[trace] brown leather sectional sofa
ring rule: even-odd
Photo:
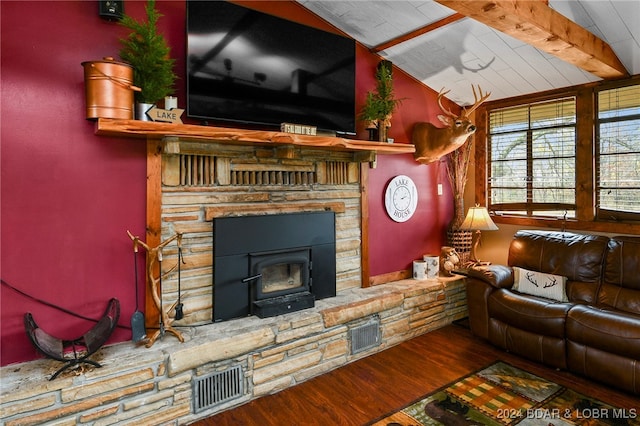
[[[640,237],[589,235],[566,232],[534,231],[518,231],[511,242],[508,257],[509,266],[491,265],[470,270],[467,282],[467,290],[470,327],[473,333],[508,351],[553,367],[570,371],[636,394],[640,394]],[[537,295],[539,291],[545,292],[564,282],[565,301]],[[514,290],[514,282],[519,282],[518,290]]]

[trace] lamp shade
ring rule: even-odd
[[[492,220],[489,215],[487,208],[476,205],[477,206],[469,208],[468,212],[463,222],[460,227],[460,229],[465,230],[478,230],[482,231],[487,230],[498,230],[498,228]]]

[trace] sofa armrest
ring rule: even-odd
[[[513,284],[513,276],[512,269],[508,267],[500,265],[489,265],[467,269],[465,273],[467,277],[466,281],[467,303],[470,327],[473,334],[485,339],[489,339],[489,323],[488,300],[492,293],[502,288],[510,288]]]
[[[485,282],[496,288],[512,288],[514,281],[513,269],[510,267],[502,265],[488,265],[486,266],[482,266],[470,268],[468,272],[468,276]]]

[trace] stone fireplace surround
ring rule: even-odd
[[[162,228],[163,240],[178,231],[184,234],[183,247],[186,264],[181,273],[185,319],[178,323],[186,341],[182,344],[169,334],[148,349],[126,342],[102,348],[95,356],[104,368],[69,372],[49,383],[48,378],[57,367],[57,362],[44,359],[2,368],[0,415],[7,425],[36,424],[54,420],[61,424],[184,424],[288,387],[466,316],[466,302],[463,279],[424,281],[404,280],[367,288],[361,287],[360,166],[349,153],[302,149],[286,155],[272,148],[205,145],[194,142],[180,142],[178,149],[165,150],[162,160]],[[336,212],[336,296],[321,300],[312,308],[271,318],[247,317],[211,324],[211,294],[212,260],[211,219],[219,216],[291,211],[329,209]],[[193,379],[214,372],[222,372],[240,366],[245,388],[241,396],[195,413]],[[380,320],[381,339],[376,347],[353,355],[350,349],[350,330],[374,319]],[[163,298],[169,302],[175,300],[177,284],[174,278],[165,280]],[[168,247],[164,263],[170,266],[177,258],[177,252]]]
[[[353,153],[315,149],[299,149],[283,151],[278,148],[199,143],[192,140],[166,144],[162,157],[161,229],[163,241],[178,232],[183,234],[182,243],[184,262],[181,273],[181,299],[184,304],[185,318],[176,324],[185,326],[206,324],[212,321],[213,254],[216,250],[213,244],[213,221],[222,218],[300,213],[334,212],[335,218],[335,291],[362,287],[362,281],[360,164],[355,161]],[[163,278],[163,304],[169,307],[178,297],[177,273]],[[163,251],[163,271],[169,271],[177,262],[178,251],[175,244],[170,244]]]

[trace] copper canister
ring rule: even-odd
[[[86,119],[102,118],[129,119],[134,119],[134,91],[140,91],[138,87],[133,86],[133,68],[128,64],[115,61],[110,57],[106,57],[102,60],[83,62],[84,71],[86,102]]]

